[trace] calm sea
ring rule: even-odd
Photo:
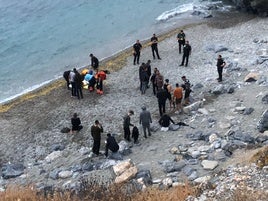
[[[188,0],[74,0],[22,0],[0,0],[0,95],[0,104],[41,86],[61,76],[64,71],[76,67],[78,68],[89,64],[88,54],[92,53],[100,59],[110,56],[132,45],[138,39],[142,40],[151,37],[152,33],[161,33],[184,24],[188,20],[194,20],[198,17],[191,15],[196,8],[202,9],[207,2],[213,2],[220,5],[220,1]],[[222,7],[223,10],[228,7]]]

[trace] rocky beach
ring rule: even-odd
[[[80,100],[71,97],[71,93],[67,90],[63,80],[59,80],[38,91],[28,94],[9,103],[1,105],[0,112],[0,165],[1,169],[0,190],[3,191],[9,185],[25,186],[31,184],[40,189],[52,188],[73,189],[79,188],[79,182],[83,179],[101,183],[132,181],[142,188],[152,185],[157,186],[175,186],[188,180],[198,184],[213,184],[213,191],[204,185],[203,194],[198,198],[189,198],[189,200],[219,200],[218,196],[231,196],[224,191],[239,187],[242,182],[247,188],[268,191],[267,164],[260,168],[249,158],[261,149],[268,146],[268,127],[260,128],[264,123],[267,127],[268,89],[268,19],[239,14],[223,18],[219,16],[203,23],[189,25],[160,36],[159,51],[162,60],[153,60],[150,47],[144,41],[141,56],[141,62],[152,60],[152,69],[157,67],[165,79],[169,79],[174,89],[176,83],[182,84],[181,76],[186,75],[193,85],[192,104],[184,108],[184,114],[177,114],[170,110],[167,102],[167,111],[175,122],[184,122],[190,126],[181,126],[172,131],[162,132],[158,124],[159,116],[157,101],[150,87],[143,96],[139,90],[138,65],[134,66],[131,50],[127,50],[101,63],[101,68],[111,70],[104,83],[104,95],[97,95],[84,90],[84,98]],[[104,127],[101,149],[103,154],[107,133],[113,133],[120,145],[119,154],[111,155],[107,158],[103,155],[96,157],[91,153],[92,141],[90,129],[97,118]],[[123,116],[131,109],[135,114],[131,118],[131,122],[139,127],[140,133],[139,145],[123,141]],[[184,30],[192,48],[188,67],[179,66],[182,56],[178,52],[176,36],[180,29]],[[152,113],[152,136],[144,139],[139,122],[139,114],[143,105]],[[70,120],[74,112],[78,113],[84,127],[79,133],[73,134],[61,132],[64,127],[71,127]],[[216,63],[218,54],[222,55],[226,63],[223,75],[223,82],[218,83]]]

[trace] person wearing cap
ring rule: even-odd
[[[134,126],[134,125],[130,123],[131,118],[129,117],[135,114],[134,113],[132,110],[128,110],[130,111],[126,114],[128,115],[125,115],[123,119],[124,119],[123,123],[124,135],[124,139],[128,141],[132,141],[130,139],[130,126]]]
[[[179,46],[179,54],[181,54],[181,46],[182,48],[185,44],[185,38],[186,36],[184,32],[183,31],[182,29],[179,34],[178,32],[177,39]]]
[[[142,112],[140,114],[140,124],[142,125],[144,134],[144,137],[147,138],[146,130],[148,130],[148,135],[151,136],[150,127],[150,123],[152,123],[152,120],[151,115],[149,111],[147,111],[145,106],[142,107]]]
[[[108,156],[108,152],[109,150],[113,152],[114,153],[115,153],[119,150],[119,146],[114,137],[109,133],[108,132],[106,141],[105,144],[106,142],[105,154],[106,158]]]
[[[160,61],[161,59],[158,52],[158,37],[157,39],[156,34],[153,34],[152,38],[151,36],[151,47],[152,51],[153,59],[155,59],[155,52],[157,57]]]

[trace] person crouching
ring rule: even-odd
[[[108,154],[109,149],[110,150],[114,153],[115,153],[119,150],[119,146],[114,137],[109,133],[107,135],[106,144],[105,155],[107,158]]]

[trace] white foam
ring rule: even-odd
[[[187,3],[189,4],[184,4],[179,6],[175,8],[164,12],[155,19],[158,21],[165,21],[171,18],[176,16],[187,12],[192,11],[194,6],[193,3]]]

